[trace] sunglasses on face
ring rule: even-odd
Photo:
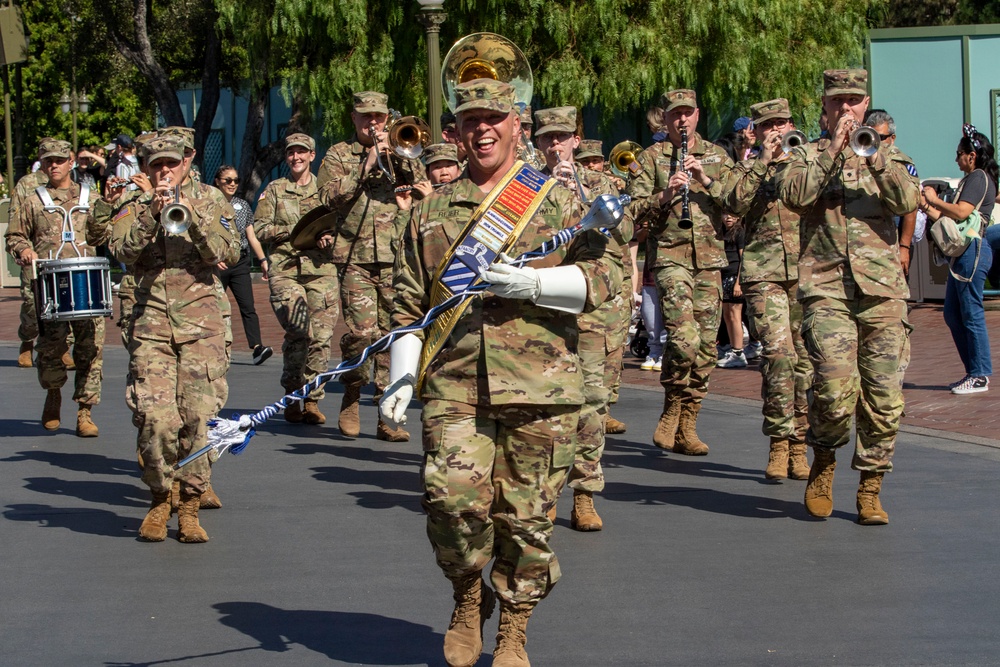
[[[891,132],[887,134],[879,134],[881,141],[885,141],[889,139],[894,136]]]
[[[221,178],[217,179],[219,183],[227,185],[232,184],[239,184],[240,180],[238,177],[232,178]]]

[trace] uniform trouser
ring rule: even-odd
[[[208,457],[201,457],[174,474],[169,471],[174,463],[207,443],[207,420],[217,413],[217,389],[224,380],[227,366],[224,335],[217,336],[180,343],[133,337],[130,347],[130,360],[126,402],[134,411],[133,421],[138,428],[137,446],[144,465],[142,479],[155,494],[169,492],[173,478],[180,480],[182,491],[201,494],[211,479]]]
[[[20,275],[20,294],[22,299],[19,315],[18,337],[21,343],[32,342],[39,336],[38,321],[32,285],[30,267],[22,267]]]
[[[283,356],[283,370],[280,383],[286,392],[297,390],[320,374],[328,370],[332,337],[339,315],[340,298],[336,273],[331,275],[290,277],[272,275],[269,280],[271,293],[270,302],[277,318],[285,332],[282,348]],[[310,393],[310,398],[319,401],[326,393],[321,385]]]
[[[807,425],[807,394],[812,375],[812,365],[801,336],[802,308],[796,297],[798,281],[749,282],[743,285],[751,337],[762,344],[760,371],[762,375],[763,423],[762,431],[766,436],[804,442]]]
[[[837,448],[849,443],[852,417],[857,417],[857,441],[851,467],[857,470],[888,472],[892,470],[891,460],[904,404],[901,373],[908,358],[908,329],[905,301],[897,299],[857,294],[847,299],[819,296],[803,299],[802,337],[815,371],[809,405],[807,443],[814,448]]]
[[[721,278],[719,269],[700,270],[674,265],[653,268],[663,314],[663,324],[666,332],[660,381],[668,394],[678,393],[683,403],[700,403],[707,393],[710,375],[717,362],[716,342],[721,312]]]
[[[599,492],[605,487],[601,460],[605,445],[604,418],[607,413],[610,393],[605,377],[607,360],[605,334],[598,332],[580,331],[578,350],[584,378],[584,404],[580,407],[575,458],[568,477],[568,485],[575,490]]]
[[[251,271],[251,260],[249,252],[244,252],[236,264],[224,271],[220,272],[219,276],[223,289],[229,289],[233,294],[240,312],[242,323],[249,347],[252,350],[261,345],[262,341],[258,316],[255,309]]]
[[[618,402],[624,354],[628,331],[632,313],[632,298],[631,281],[620,296],[621,300],[617,307],[618,321],[611,324],[614,329],[614,336],[605,341],[607,346],[613,344],[611,340],[618,342],[615,349],[607,350],[607,357],[605,362],[604,385],[609,390],[608,404],[614,404]]]
[[[68,374],[62,357],[69,349],[68,337],[74,335],[73,358],[76,367],[73,400],[78,403],[93,406],[100,402],[103,359],[102,355],[105,332],[104,318],[90,319],[65,322],[48,321],[42,328],[36,345],[38,374],[41,387],[46,390],[60,388],[65,384]]]
[[[451,581],[483,570],[491,558],[495,558],[491,581],[500,598],[511,603],[534,603],[546,596],[561,575],[558,562],[549,542],[554,528],[545,513],[556,503],[573,460],[579,406],[544,406],[532,405],[479,407],[462,403],[432,399],[426,402],[423,411],[424,462],[422,472],[424,492],[423,505],[428,517],[427,530],[439,566]]]
[[[394,292],[393,285],[393,266],[385,264],[349,264],[343,269],[341,287],[341,303],[348,332],[341,339],[340,344],[343,359],[348,359],[359,355],[365,348],[389,331]],[[387,350],[374,356],[374,379],[377,390],[381,391],[388,385],[389,369],[389,354]],[[362,366],[341,376],[341,382],[346,385],[366,385],[371,375],[371,363],[367,361]]]
[[[134,277],[130,274],[125,274],[122,278],[119,284],[118,296],[119,300],[119,319],[117,323],[121,330],[121,339],[124,347],[128,349],[130,341],[131,335],[132,311],[135,303],[135,282]]]

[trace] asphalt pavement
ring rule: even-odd
[[[165,543],[149,544],[136,536],[150,498],[135,463],[135,431],[123,399],[126,353],[116,346],[106,349],[104,401],[93,413],[102,435],[78,440],[67,386],[61,430],[47,433],[38,424],[44,395],[33,371],[16,368],[17,347],[0,344],[0,665],[441,665],[441,646],[452,606],[450,586],[434,563],[419,502],[420,442],[388,443],[374,440],[376,413],[368,392],[362,397],[362,437],[344,440],[335,428],[339,386],[320,404],[330,423],[319,427],[286,424],[279,416],[262,427],[242,456],[225,455],[214,467],[213,482],[225,506],[200,513],[211,542],[190,546],[176,541],[176,518]],[[625,387],[614,415],[629,425],[628,434],[609,437],[604,461],[608,487],[596,502],[606,528],[600,533],[577,533],[569,528],[571,494],[564,491],[553,541],[564,577],[539,606],[528,627],[528,654],[536,666],[725,665],[987,665],[1000,663],[997,503],[1000,449],[943,431],[930,436],[903,432],[882,496],[891,524],[865,528],[854,523],[857,478],[844,451],[835,481],[835,512],[827,521],[809,517],[802,506],[803,481],[765,482],[766,442],[760,431],[759,403],[735,398],[709,397],[698,430],[712,448],[708,457],[692,458],[662,452],[650,444],[663,395],[657,389]],[[255,411],[280,397],[278,357],[257,368],[240,352],[229,374],[231,393],[226,413]],[[496,615],[486,625],[486,649],[479,665],[490,665]]]

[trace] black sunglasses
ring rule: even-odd
[[[885,141],[889,139],[895,135],[891,133],[887,133],[889,134],[879,134],[881,141]]]
[[[240,180],[237,176],[236,178],[221,178],[217,179],[220,183],[228,185],[229,184],[239,184]]]

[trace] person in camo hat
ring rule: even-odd
[[[421,387],[424,462],[422,476],[428,533],[440,568],[452,583],[455,608],[443,644],[448,665],[472,666],[482,651],[482,627],[499,596],[500,620],[493,666],[528,666],[526,628],[530,615],[561,575],[550,541],[554,525],[546,512],[554,507],[574,457],[574,442],[586,391],[575,346],[578,337],[577,314],[583,309],[593,310],[618,293],[622,271],[605,250],[607,240],[598,232],[585,232],[570,245],[522,268],[496,262],[482,276],[492,292],[472,300],[460,314],[438,354],[427,365]],[[413,204],[394,280],[393,330],[421,319],[429,306],[437,270],[479,206],[513,166],[521,129],[511,85],[483,78],[456,86],[458,128],[470,162],[462,177]],[[402,422],[419,374],[425,332],[403,336],[391,345],[390,384],[379,406],[384,420]],[[539,209],[508,254],[516,256],[535,247],[580,219],[584,208],[571,191],[557,185],[546,190]],[[490,588],[483,582],[482,571],[494,559]],[[555,310],[554,293],[566,295],[562,308]]]
[[[783,137],[795,128],[786,98],[780,98],[755,104],[750,107],[755,137],[760,146],[757,156],[735,165],[726,198],[728,208],[745,222],[745,242],[739,279],[746,302],[751,337],[762,343],[763,433],[770,439],[768,463],[765,472],[766,479],[807,479],[809,472],[805,440],[807,424],[807,392],[812,374],[812,366],[801,336],[802,308],[797,296],[800,247],[800,218],[778,198],[776,184],[777,174],[791,159],[781,148]]]
[[[724,190],[733,163],[723,149],[703,139],[696,130],[699,118],[695,90],[677,89],[665,93],[660,99],[661,116],[667,135],[664,141],[644,150],[638,161],[643,169],[629,184],[627,192],[634,200],[627,213],[638,223],[647,222],[646,268],[652,271],[657,286],[666,334],[660,380],[664,390],[664,406],[653,437],[654,445],[686,455],[707,455],[709,448],[697,434],[696,423],[717,358],[716,344],[721,308],[721,269],[728,264],[723,241]],[[690,228],[680,226],[685,198],[689,203]],[[682,131],[687,135],[687,145],[682,147]]]
[[[458,151],[455,145],[448,143],[439,143],[428,146],[424,151],[421,158],[425,166],[429,181],[434,186],[446,184],[455,180],[461,175],[461,169],[458,158]],[[430,194],[428,190],[425,194]]]
[[[831,136],[797,147],[777,177],[778,195],[787,207],[800,214],[801,242],[798,293],[803,306],[802,336],[814,369],[808,414],[806,441],[814,455],[804,500],[807,511],[817,517],[831,516],[833,505],[832,488],[836,449],[850,443],[853,418],[857,418],[857,437],[851,467],[861,472],[856,504],[859,524],[876,525],[889,523],[879,497],[884,474],[892,470],[892,457],[904,405],[901,374],[909,355],[905,298],[909,295],[899,256],[894,216],[906,214],[919,205],[919,183],[911,173],[912,161],[897,147],[880,144],[874,154],[862,158],[849,145],[850,134],[860,125],[869,104],[866,71],[861,69],[825,70],[823,104]]]
[[[348,359],[358,355],[368,346],[387,333],[394,292],[392,284],[397,242],[402,232],[395,187],[414,186],[426,180],[425,168],[419,159],[401,158],[390,149],[385,130],[388,111],[388,98],[383,92],[363,91],[354,94],[351,118],[356,132],[349,140],[332,146],[325,155],[318,177],[319,202],[336,213],[333,262],[338,265],[341,277],[340,289],[343,318],[348,330],[340,342],[342,358]],[[353,438],[360,434],[360,399],[362,387],[369,383],[374,365],[375,396],[381,396],[388,382],[388,353],[380,353],[360,367],[340,376],[344,389],[338,422],[342,436]],[[391,428],[380,418],[376,432],[377,439],[396,442],[409,440],[409,434],[401,428]],[[392,181],[378,166],[379,155],[383,164],[389,162],[394,166],[396,180]],[[375,137],[369,130],[373,125]]]
[[[39,259],[64,259],[96,256],[95,248],[107,242],[110,232],[109,225],[94,218],[93,208],[98,198],[96,190],[83,191],[71,178],[70,143],[62,140],[47,138],[39,144],[40,171],[48,178],[44,187],[22,200],[12,216],[6,236],[7,250],[26,271]],[[46,321],[40,328],[37,346],[37,366],[40,385],[47,392],[41,419],[45,430],[55,430],[60,426],[61,388],[68,379],[66,365],[63,360],[68,348],[68,335],[73,334],[73,359],[76,367],[73,399],[78,405],[76,433],[77,437],[98,437],[98,428],[92,421],[91,410],[100,402],[104,335],[104,317],[68,321]],[[63,242],[64,213],[45,210],[48,206],[54,205],[66,211],[79,204],[91,207],[86,211],[77,211],[70,217],[75,237],[72,242]]]

